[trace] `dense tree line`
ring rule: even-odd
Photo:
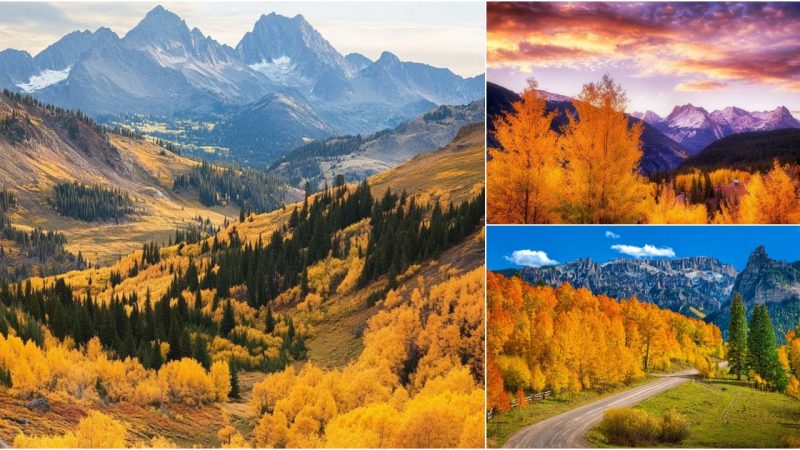
[[[173,186],[175,190],[192,188],[198,190],[200,202],[207,206],[221,205],[231,203],[237,205],[244,210],[258,213],[270,211],[279,207],[285,199],[286,191],[286,185],[273,176],[256,170],[245,168],[217,168],[204,161],[201,165],[193,167],[189,173],[180,175],[174,179]]]
[[[443,211],[441,205],[437,202],[432,209],[420,206],[403,192],[400,197],[388,190],[373,209],[371,220],[372,227],[365,257],[365,264],[360,280],[362,285],[387,273],[391,279],[402,273],[411,265],[432,258],[438,258],[442,251],[457,243],[480,226],[484,208],[484,193],[471,200],[462,202],[457,208],[451,203],[447,211]],[[430,214],[430,220],[425,219]]]
[[[201,310],[202,304],[196,301],[190,304],[178,293],[180,278],[176,272],[170,291],[154,302],[148,292],[142,306],[136,294],[114,296],[107,302],[95,302],[88,291],[83,297],[75,292],[60,278],[53,285],[40,290],[33,290],[29,282],[12,285],[4,282],[0,288],[0,302],[4,307],[22,311],[34,321],[47,327],[54,336],[62,340],[68,337],[81,346],[96,336],[105,349],[120,359],[136,357],[145,368],[159,369],[165,362],[187,358],[195,358],[206,370],[211,366],[210,339],[219,334],[252,351],[260,344],[250,341],[245,334],[231,333],[233,327],[224,323],[228,318],[217,324],[209,313]],[[289,323],[289,329],[279,356],[275,359],[263,358],[258,369],[269,371],[281,369],[292,359],[305,358],[305,345],[301,337],[295,333],[291,319],[286,319]],[[170,344],[166,356],[162,356],[162,343]],[[233,315],[228,301],[224,316]],[[198,293],[199,285],[184,287]],[[0,327],[10,319],[0,317]],[[15,324],[7,324],[16,329]]]
[[[757,131],[740,133],[725,137],[710,144],[700,152],[683,162],[678,171],[683,171],[693,168],[700,168],[708,171],[721,168],[736,169],[765,172],[771,169],[775,159],[784,164],[800,164],[800,129],[779,129],[768,131]]]
[[[559,287],[533,286],[516,276],[508,278],[490,271],[487,275],[487,383],[489,407],[507,411],[512,396],[550,389],[557,395],[563,391],[578,392],[584,390],[604,391],[620,384],[627,384],[644,376],[648,371],[669,369],[675,362],[692,364],[704,373],[712,369],[712,361],[722,356],[723,342],[720,331],[716,326],[636,299],[615,299],[564,283]]]
[[[218,297],[226,297],[232,286],[243,284],[247,287],[248,302],[253,306],[262,306],[282,292],[291,287],[304,284],[306,269],[332,252],[336,255],[343,251],[339,242],[334,242],[336,232],[370,216],[373,201],[368,184],[364,182],[353,192],[349,194],[345,186],[327,190],[319,195],[312,201],[306,200],[301,207],[293,209],[285,231],[280,229],[273,233],[267,243],[260,239],[255,243],[243,243],[235,229],[231,232],[228,241],[223,243],[213,239],[211,262],[201,284],[203,288],[216,288]],[[219,267],[215,272],[213,266]]]
[[[114,188],[107,188],[97,185],[91,186],[76,182],[71,183],[60,183],[53,187],[52,203],[57,212],[63,215],[85,221],[107,220],[114,219],[118,220],[134,212],[134,204],[128,193]]]

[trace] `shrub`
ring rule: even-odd
[[[628,447],[649,445],[657,442],[661,433],[661,424],[659,420],[651,416],[644,411],[630,408],[614,408],[606,411],[601,426],[604,431],[609,442],[613,444]]]
[[[690,425],[688,420],[674,408],[672,408],[664,414],[661,427],[661,442],[676,444],[681,442],[689,436],[690,432]]]
[[[666,412],[662,418],[655,417],[642,410],[630,408],[616,408],[606,411],[601,427],[610,443],[615,445],[632,447],[637,446],[650,446],[660,444],[678,444],[688,437],[690,433],[690,424],[686,418],[673,408]]]

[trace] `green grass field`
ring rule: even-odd
[[[644,401],[636,407],[658,416],[673,407],[688,418],[691,424],[691,435],[679,446],[693,448],[731,448],[765,448],[786,446],[791,439],[796,444],[800,439],[800,401],[780,393],[759,391],[740,382],[725,380],[710,381],[694,381],[684,384]],[[587,437],[591,445],[599,447],[607,447],[603,433],[599,428],[594,428]]]
[[[551,397],[539,402],[535,402],[524,408],[516,408],[508,412],[496,414],[487,424],[487,442],[489,447],[500,447],[515,433],[525,427],[613,394],[633,388],[651,381],[652,377],[646,377],[627,385],[621,385],[615,388],[601,393],[594,391],[584,391],[574,394],[565,393],[558,397]]]

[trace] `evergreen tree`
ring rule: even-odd
[[[168,336],[169,350],[167,357],[168,361],[181,359],[183,355],[182,352],[181,340],[183,335],[180,316],[179,315],[177,309],[171,309],[169,333]]]
[[[211,367],[211,357],[208,351],[207,342],[205,338],[201,336],[199,336],[194,339],[192,357],[197,361],[207,370]]]
[[[779,362],[777,345],[774,328],[765,305],[760,303],[753,308],[748,339],[748,367],[776,389],[782,391],[786,388],[788,382],[786,374]]]
[[[222,318],[219,327],[219,334],[222,336],[227,337],[236,325],[235,320],[233,308],[230,299],[225,305]]]
[[[731,317],[728,332],[729,341],[728,348],[727,357],[729,365],[729,372],[737,376],[737,379],[741,380],[742,375],[746,374],[747,358],[747,347],[748,341],[746,315],[746,308],[741,297],[737,292],[731,306]]]
[[[231,389],[229,393],[229,397],[233,399],[240,399],[240,391],[238,375],[238,368],[233,360],[230,360],[229,363],[230,379]]]

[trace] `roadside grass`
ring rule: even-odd
[[[742,382],[731,380],[693,380],[646,400],[635,407],[660,417],[673,406],[691,422],[691,435],[678,446],[692,448],[774,448],[784,446],[787,441],[800,439],[800,401],[780,393],[759,391]],[[610,447],[601,428],[596,426],[587,435],[588,444],[597,447]]]
[[[645,384],[653,380],[653,376],[646,376],[627,385],[620,385],[603,392],[591,391],[582,391],[578,393],[565,393],[536,402],[522,408],[516,408],[504,413],[497,413],[487,424],[487,441],[488,447],[496,448],[501,446],[515,433],[525,427],[584,405],[632,388]]]

